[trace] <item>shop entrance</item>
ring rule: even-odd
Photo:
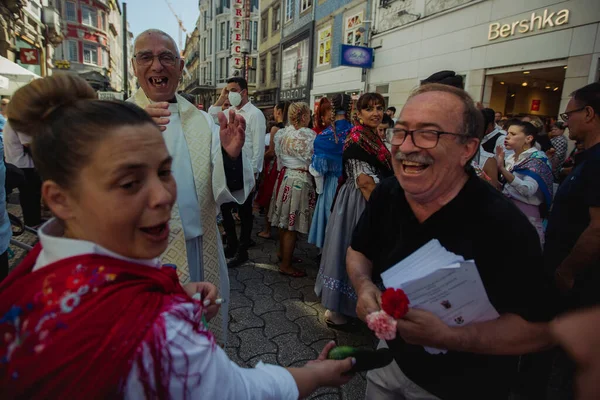
[[[534,115],[543,118],[556,117],[559,113],[561,97],[566,70],[566,66],[556,66],[548,68],[535,68],[517,67],[518,71],[508,72],[500,70],[496,73],[488,71],[486,81],[486,91],[490,90],[489,107],[508,117],[519,117],[527,115]]]

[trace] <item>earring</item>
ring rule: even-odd
[[[364,122],[362,118],[359,118],[359,122],[362,126],[364,123]]]

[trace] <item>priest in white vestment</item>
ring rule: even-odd
[[[173,172],[177,185],[177,201],[172,214],[169,246],[161,258],[162,263],[176,265],[182,284],[191,281],[207,281],[216,285],[225,302],[221,307],[220,315],[211,321],[211,329],[220,343],[225,343],[227,330],[229,289],[227,265],[216,221],[217,210],[220,204],[234,201],[242,205],[255,185],[253,166],[243,147],[245,122],[239,115],[228,120],[223,114],[219,115],[219,127],[208,114],[199,110],[176,93],[184,65],[174,41],[168,34],[158,30],[146,30],[135,39],[132,64],[140,87],[129,100],[144,108],[161,127],[167,147],[173,158]]]

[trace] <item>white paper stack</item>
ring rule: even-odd
[[[404,290],[410,301],[410,307],[427,310],[434,313],[449,326],[456,326],[496,319],[499,315],[489,300],[474,261],[465,261],[463,257],[448,251],[436,240],[432,240],[409,256],[381,274],[385,287]],[[435,354],[447,351],[425,347],[428,352]]]

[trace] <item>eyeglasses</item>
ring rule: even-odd
[[[144,52],[140,52],[133,56],[136,60],[137,65],[142,66],[149,66],[154,62],[154,58],[158,58],[161,65],[165,67],[170,67],[174,66],[176,62],[179,57],[167,52],[162,53],[157,55],[153,55],[152,53]]]
[[[566,122],[569,120],[570,116],[570,114],[584,110],[587,106],[585,106],[578,109],[573,110],[565,112],[560,114],[560,118],[564,121]]]
[[[467,136],[462,134],[431,130],[422,129],[416,130],[411,130],[392,128],[386,129],[386,136],[390,144],[397,146],[401,146],[405,141],[408,136],[412,137],[413,144],[417,147],[423,149],[428,149],[435,148],[439,141],[440,136],[445,134],[455,136]]]

